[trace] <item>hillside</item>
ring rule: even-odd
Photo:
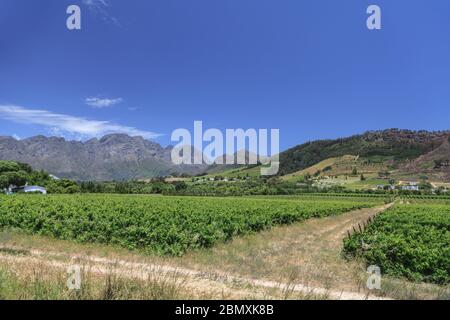
[[[401,171],[406,174],[421,175],[425,175],[435,180],[439,180],[450,181],[450,144],[448,140],[445,140],[439,147],[408,162],[401,166]]]
[[[346,155],[341,157],[330,158],[322,161],[307,168],[288,174],[284,175],[282,178],[289,181],[292,180],[296,180],[306,175],[315,175],[319,173],[332,174],[336,175],[338,171],[343,172],[350,171],[359,164],[357,156],[350,155]]]
[[[302,180],[304,175],[333,176],[344,176],[353,175],[355,169],[359,174],[363,174],[376,179],[380,172],[386,171],[398,178],[405,178],[418,179],[422,176],[426,176],[436,181],[450,181],[450,131],[433,132],[390,129],[381,131],[373,131],[362,134],[340,139],[311,141],[297,146],[280,153],[280,168],[279,175],[286,181]],[[258,171],[259,167],[251,166],[244,166],[220,169],[217,165],[211,173],[227,176],[253,174]]]
[[[177,172],[191,173],[195,174],[203,170],[203,166],[174,166],[171,162],[170,157],[171,147],[163,148],[158,144],[140,137],[132,137],[122,134],[112,134],[99,139],[92,139],[86,142],[74,141],[68,141],[63,138],[39,136],[21,140],[17,140],[11,137],[0,137],[0,160],[12,160],[30,164],[34,169],[43,169],[59,177],[80,180],[125,180],[137,178],[161,176]]]
[[[285,151],[280,154],[280,175],[284,175],[305,169],[326,159],[348,155],[356,155],[376,161],[390,158],[395,162],[415,159],[434,150],[440,146],[450,138],[450,131],[436,132],[390,129],[388,130],[367,132],[363,134],[334,140],[320,140],[303,144]]]

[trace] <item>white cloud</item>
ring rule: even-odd
[[[107,7],[108,6],[108,2],[107,4],[106,0],[83,0],[83,3],[89,6],[103,6]]]
[[[112,106],[120,103],[124,100],[121,98],[103,98],[93,97],[89,97],[84,100],[86,104],[95,108],[104,108]]]
[[[123,133],[132,136],[141,136],[147,139],[153,139],[162,135],[149,131],[144,131],[131,127],[125,126],[107,121],[92,120],[68,115],[53,113],[45,110],[27,109],[21,106],[7,105],[0,105],[0,118],[18,123],[40,125],[46,127],[52,134],[66,136],[80,140],[96,137],[100,137],[112,133]]]
[[[16,135],[18,134],[13,134],[12,137],[16,140],[21,140],[20,136]]]
[[[96,13],[100,14],[103,20],[108,22],[112,22],[114,24],[120,27],[120,23],[117,18],[111,15],[108,11],[109,4],[107,0],[83,0],[83,4],[87,6],[90,11]]]

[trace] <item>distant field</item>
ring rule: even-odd
[[[399,204],[378,216],[372,224],[363,232],[354,234],[344,242],[344,249],[347,254],[364,258],[368,265],[378,265],[384,273],[417,281],[424,281],[445,284],[450,283],[450,206],[441,200],[427,199],[411,199],[415,204]],[[429,201],[436,201],[435,204]]]
[[[246,198],[257,199],[287,200],[300,200],[321,201],[319,202],[328,201],[345,200],[353,202],[370,202],[380,204],[384,202],[387,203],[394,201],[394,199],[392,196],[385,194],[379,194],[349,193],[334,193],[330,192],[328,193],[303,193],[292,195],[266,195],[246,196]]]
[[[240,168],[229,169],[224,171],[212,172],[209,174],[205,176],[204,176],[200,178],[213,178],[217,176],[220,176],[229,178],[246,177],[246,176],[253,177],[260,177],[261,175],[261,165],[258,165],[254,166],[244,166]]]
[[[349,168],[350,173],[353,165],[355,167],[357,157],[350,155],[347,156],[331,158],[324,160],[314,165],[302,170],[289,174],[283,176],[283,179],[290,181],[297,180],[307,174],[313,175],[317,172],[321,172],[325,170],[331,174],[334,168],[343,163],[345,163]]]
[[[31,234],[50,236],[61,239],[118,245],[131,249],[142,249],[161,254],[179,255],[190,249],[208,247],[220,242],[226,241],[237,235],[245,234],[269,228],[275,225],[287,224],[313,217],[321,217],[345,212],[359,208],[370,207],[382,202],[371,199],[364,201],[347,198],[340,199],[336,198],[325,201],[319,197],[303,199],[286,199],[273,197],[269,199],[247,198],[162,197],[119,195],[54,195],[50,196],[26,195],[19,196],[0,196],[0,228],[17,230]]]
[[[357,169],[358,174],[354,175],[359,179],[359,175],[363,174],[367,177],[376,177],[380,171],[388,169],[385,163],[386,158],[364,158],[352,155],[345,155],[345,156],[329,158],[302,170],[288,174],[283,176],[282,179],[288,181],[294,181],[302,180],[305,175],[329,176],[351,176],[354,169]],[[342,184],[346,184],[352,181],[341,181]]]
[[[411,203],[424,204],[450,204],[450,195],[402,195],[401,198],[401,202],[411,204]]]

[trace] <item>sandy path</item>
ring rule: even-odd
[[[342,256],[342,245],[348,231],[354,228],[358,229],[358,224],[362,225],[368,220],[391,206],[387,204],[379,207],[356,210],[342,214],[323,218],[311,219],[296,224],[278,227],[245,237],[238,237],[229,243],[217,245],[205,254],[199,253],[188,254],[179,261],[192,269],[214,272],[220,270],[226,273],[253,279],[263,279],[286,283],[301,283],[310,287],[332,289],[336,291],[355,292],[364,291],[365,281],[361,283],[361,278],[366,276],[360,263],[356,261],[347,261]]]

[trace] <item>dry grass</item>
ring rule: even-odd
[[[45,262],[27,260],[27,264],[20,261],[1,261],[0,266],[0,299],[39,300],[130,300],[182,299],[191,298],[182,278],[165,275],[144,279],[121,275],[112,269],[105,273],[100,274],[88,266],[81,266],[81,286],[79,290],[70,290],[67,285],[68,274],[65,269],[57,266],[50,266]]]
[[[321,295],[305,294],[293,291],[289,291],[283,286],[269,288],[256,286],[245,282],[217,279],[212,276],[186,273],[182,269],[157,267],[147,264],[130,263],[129,261],[115,261],[94,257],[75,257],[53,251],[22,250],[9,249],[0,254],[0,299],[32,299],[45,300],[49,299],[116,300],[141,299],[145,300],[190,299],[289,299],[321,299]],[[69,276],[66,272],[68,267],[74,265],[81,266],[81,288],[77,290],[69,290],[67,286],[67,280]]]

